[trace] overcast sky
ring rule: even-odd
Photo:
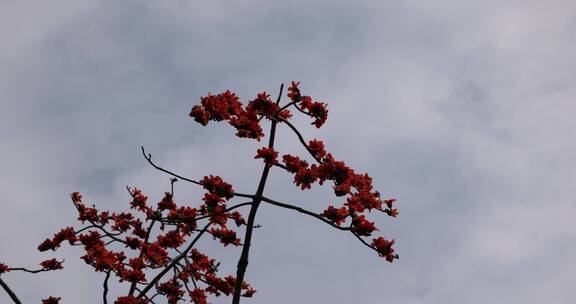
[[[398,198],[399,219],[372,214],[386,238],[395,238],[401,259],[390,265],[351,236],[305,216],[265,205],[260,208],[247,278],[259,292],[243,303],[379,304],[384,303],[559,303],[576,303],[576,186],[576,5],[573,0],[471,1],[183,1],[40,1],[0,0],[0,260],[13,266],[32,265],[52,255],[36,253],[37,244],[62,227],[77,224],[68,193],[80,190],[86,199],[103,209],[126,210],[129,199],[124,186],[138,186],[156,202],[169,187],[168,177],[148,166],[138,150],[143,144],[159,163],[193,178],[219,173],[241,192],[254,192],[262,162],[252,159],[260,143],[235,137],[233,129],[221,123],[204,128],[187,117],[190,108],[204,95],[231,88],[246,102],[262,90],[276,94],[280,84],[299,79],[303,92],[329,104],[329,122],[320,130],[301,124],[305,137],[324,139],[329,151],[360,172],[369,172],[383,196]],[[63,303],[100,303],[102,274],[94,272],[80,260],[80,247],[58,251],[55,257],[66,258],[65,271],[32,275],[12,273],[2,276],[26,303],[37,303],[48,295],[63,296]],[[266,195],[318,211],[337,201],[328,189],[299,192],[285,173],[273,172]],[[222,272],[233,273],[240,250],[221,246],[207,238],[201,248],[223,258]],[[198,205],[201,191],[181,182],[176,184],[176,201]],[[299,151],[292,133],[280,131],[278,139],[280,151]],[[0,291],[0,303],[10,303],[6,294]],[[230,298],[216,298],[213,303],[230,303]]]

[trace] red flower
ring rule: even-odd
[[[292,117],[292,113],[287,109],[280,111],[278,114],[279,117],[285,120],[287,120],[291,118]]]
[[[373,239],[372,244],[371,244],[378,252],[380,256],[385,258],[388,262],[393,262],[393,260],[398,258],[399,257],[395,254],[394,253],[394,249],[391,247],[394,245],[395,241],[393,238],[390,242],[382,237],[378,237],[380,238]]]
[[[237,129],[236,136],[243,138],[253,138],[259,141],[264,135],[260,126],[256,113],[252,111],[242,113],[236,117],[232,117],[228,122]]]
[[[384,202],[387,206],[388,208],[392,208],[393,203],[394,203],[398,200],[394,199],[388,199],[384,200]]]
[[[385,211],[389,216],[393,217],[397,217],[399,214],[399,213],[398,209],[394,208],[392,209],[386,209]]]
[[[292,81],[291,84],[291,85],[288,89],[288,93],[287,95],[291,100],[295,102],[299,102],[301,96],[300,93],[298,86],[301,83],[299,82]]]
[[[82,195],[78,192],[74,192],[70,194],[71,198],[74,203],[81,203],[82,199]]]
[[[137,304],[137,300],[135,297],[131,296],[123,296],[125,297],[120,297],[113,303],[116,304]]]
[[[249,102],[247,107],[247,111],[253,111],[260,115],[267,117],[269,119],[273,117],[278,109],[278,105],[271,100],[270,99],[270,95],[264,92],[258,94],[255,100]]]
[[[0,263],[0,274],[5,273],[10,271],[10,269],[6,264],[2,263]]]
[[[333,189],[336,196],[343,196],[350,193],[351,186],[347,183],[342,183],[342,184],[334,186]]]
[[[321,215],[332,221],[337,225],[341,225],[346,219],[346,218],[349,214],[347,208],[343,207],[337,209],[330,205]]]
[[[324,145],[322,141],[318,140],[311,140],[308,145],[308,149],[316,158],[320,159],[326,155],[326,151],[324,149]]]
[[[221,177],[215,176],[209,175],[211,176],[205,176],[201,182],[204,188],[210,192],[226,199],[233,198],[234,192],[232,185],[227,183],[223,181]]]
[[[55,297],[49,296],[51,297],[42,300],[42,304],[58,304],[61,299],[61,297]]]
[[[352,232],[355,233],[360,236],[370,236],[372,232],[379,230],[374,226],[374,222],[370,222],[362,215],[353,219],[351,229]]]
[[[185,240],[178,230],[173,230],[163,235],[158,236],[157,241],[158,245],[164,248],[177,248],[183,244]]]
[[[311,184],[315,182],[317,178],[317,168],[314,164],[310,169],[301,169],[295,174],[294,179],[294,183],[296,183],[296,185],[301,187],[301,190],[309,189],[311,188]]]
[[[204,197],[202,199],[208,208],[211,213],[215,207],[220,203],[224,202],[224,199],[219,196],[215,194],[209,193],[205,193]]]
[[[165,192],[165,194],[163,198],[158,204],[158,209],[162,211],[163,210],[172,210],[177,208],[176,204],[174,203],[172,194],[169,192]]]
[[[283,161],[286,165],[287,171],[293,173],[297,173],[300,169],[304,169],[308,167],[308,163],[305,161],[296,156],[292,156],[287,154],[288,155],[283,155]]]
[[[152,267],[162,266],[167,262],[168,258],[168,252],[157,243],[152,243],[148,245],[144,244],[142,248],[142,252],[144,253],[144,258],[150,263]]]
[[[316,128],[320,128],[326,121],[328,116],[328,111],[325,104],[320,102],[313,102],[308,109],[311,116],[315,118],[315,120],[312,124],[316,126]]]
[[[206,126],[208,123],[211,117],[209,113],[204,110],[201,106],[197,105],[193,106],[189,115],[191,117],[196,121],[204,126]]]
[[[238,227],[242,225],[245,225],[246,223],[244,219],[240,213],[238,212],[234,212],[232,213],[227,216],[231,219],[233,219]]]
[[[357,212],[364,212],[365,209],[371,210],[374,209],[381,209],[382,202],[378,196],[378,193],[366,192],[361,192],[351,195],[347,200],[347,206],[351,209]]]
[[[132,209],[136,209],[142,211],[147,211],[146,202],[148,198],[148,197],[142,194],[141,190],[140,190],[136,188],[132,189],[131,194],[133,198],[132,202],[130,204]]]
[[[253,158],[257,159],[262,158],[267,166],[272,166],[272,165],[277,163],[276,159],[278,155],[278,151],[277,153],[273,148],[264,147],[262,148],[257,150],[257,155]]]
[[[131,249],[138,249],[141,247],[142,241],[141,242],[138,238],[127,236],[125,239],[125,246]]]
[[[217,229],[213,228],[209,231],[213,236],[215,238],[221,239],[220,240],[220,242],[226,246],[230,244],[232,244],[236,246],[240,246],[240,241],[241,240],[236,237],[236,232],[225,228],[223,228]]]
[[[46,239],[37,247],[38,251],[42,252],[45,251],[50,250],[54,250],[56,247],[50,239]]]
[[[184,294],[184,291],[180,288],[182,288],[181,284],[175,279],[173,278],[166,282],[162,283],[157,287],[158,293],[159,293],[166,296],[168,300],[168,303],[172,304],[176,304],[177,303],[179,299],[181,299]]]
[[[46,260],[40,263],[41,266],[46,270],[56,270],[63,269],[62,262],[60,262],[53,258],[53,259]]]
[[[189,297],[190,295],[191,301],[195,304],[207,304],[207,297],[205,291],[199,288],[195,288],[194,290],[189,292]]]

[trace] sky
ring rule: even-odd
[[[169,177],[151,168],[139,153],[143,145],[158,163],[194,179],[216,173],[245,193],[255,191],[262,164],[252,158],[261,143],[237,138],[226,124],[212,124],[204,128],[187,117],[190,109],[204,95],[233,89],[246,102],[262,90],[275,95],[281,83],[300,80],[303,93],[329,104],[328,122],[320,131],[297,119],[305,138],[322,138],[330,152],[359,172],[368,172],[383,196],[397,198],[400,216],[395,219],[371,213],[383,236],[396,239],[400,259],[390,265],[349,235],[303,215],[263,204],[259,210],[247,278],[259,292],[242,303],[364,303],[368,304],[391,303],[574,303],[576,299],[576,221],[572,220],[576,212],[576,119],[576,5],[572,0],[394,1],[129,1],[60,0],[56,1],[0,0],[0,197],[0,260],[12,266],[31,266],[53,255],[36,253],[37,244],[63,227],[77,224],[68,193],[78,191],[101,209],[125,211],[130,200],[125,186],[139,186],[155,202],[169,189]],[[65,303],[100,303],[103,274],[94,272],[80,260],[80,248],[64,248],[54,256],[66,259],[65,271],[32,275],[12,272],[3,276],[25,303],[37,303],[48,295],[60,295]],[[292,184],[291,176],[273,171],[265,195],[319,212],[336,200],[328,189],[317,188],[302,193]],[[233,273],[240,249],[221,246],[208,238],[199,246],[223,260],[222,272]],[[201,190],[183,182],[175,183],[176,202],[199,204]],[[279,151],[301,152],[293,134],[281,128],[277,138]],[[213,298],[213,303],[229,303],[230,298]],[[0,292],[0,303],[10,303],[6,294]]]

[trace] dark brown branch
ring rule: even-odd
[[[239,304],[240,301],[242,285],[247,267],[249,262],[249,254],[251,243],[252,234],[254,227],[254,223],[258,207],[262,200],[262,197],[266,183],[266,182],[271,166],[265,165],[259,182],[257,190],[253,198],[253,203],[249,215],[247,223],[247,227],[245,232],[244,243],[242,247],[242,252],[237,265],[237,272],[232,304]],[[272,119],[268,147],[272,149],[274,145],[277,121]],[[281,83],[280,91],[275,104],[279,105],[281,98],[284,85]]]
[[[211,223],[207,223],[203,229],[194,239],[184,251],[175,258],[173,259],[171,263],[164,268],[145,288],[139,293],[138,298],[144,296],[163,276],[175,266],[177,262],[186,256],[186,255],[193,247],[200,238],[207,230]]]
[[[154,219],[153,218],[146,232],[144,243],[147,244],[149,244],[149,236],[150,238],[152,228],[156,220]],[[132,283],[129,290],[129,296],[132,296],[134,293],[136,286],[137,282],[132,282]],[[140,258],[143,257],[144,253],[142,249],[141,248],[139,255]]]
[[[155,164],[151,159],[152,157],[150,153],[146,153],[144,148],[142,145],[141,149],[144,156],[148,163],[156,169],[163,172],[175,177],[191,183],[193,183],[197,185],[203,186],[201,182],[187,178],[168,170],[161,167]],[[236,196],[249,198],[253,198],[253,195],[241,193],[236,193],[235,191],[234,195]]]
[[[156,169],[163,172],[186,181],[202,186],[202,183],[198,181],[187,178],[167,170],[163,168],[156,165],[151,159],[152,157],[150,153],[147,154],[143,146],[141,146],[141,149],[145,159],[149,162],[148,163]]]
[[[285,119],[278,117],[278,119],[288,125],[297,136],[300,142],[309,153],[318,163],[322,163],[321,159],[317,158],[317,157],[309,148],[304,138],[300,132],[299,132],[295,126]]]
[[[276,206],[293,210],[297,211],[301,213],[309,215],[318,219],[328,224],[337,229],[345,231],[349,231],[352,229],[349,227],[345,227],[339,226],[318,214],[296,206],[289,204],[283,203],[270,199],[266,197],[262,197],[262,201],[264,201],[268,203]],[[368,243],[360,236],[353,232],[351,233],[358,239],[366,246],[374,251],[378,252],[377,248],[376,248]]]
[[[16,295],[10,288],[2,279],[0,276],[0,285],[8,294],[13,301],[14,303],[18,304],[22,304],[22,303]]]
[[[103,283],[103,304],[107,304],[108,303],[107,299],[108,287],[108,281],[110,277],[111,271],[107,271],[105,279]]]
[[[266,197],[262,197],[262,200],[272,205],[297,211],[301,213],[309,215],[318,219],[324,222],[337,229],[341,230],[345,230],[349,231],[350,229],[349,227],[345,227],[339,226],[323,217],[321,215],[293,205],[280,202],[270,199]]]
[[[281,168],[288,171],[288,168],[284,165],[283,165],[280,163],[275,163],[274,166]]]
[[[238,208],[244,206],[248,205],[252,205],[254,203],[251,201],[249,202],[241,203],[231,207],[223,211],[219,212],[213,213],[195,218],[195,220],[199,220],[212,217],[212,216],[221,214],[226,213],[230,211]]]
[[[34,274],[42,272],[53,271],[53,269],[48,269],[44,268],[36,270],[30,270],[22,267],[18,267],[16,268],[9,268],[10,271],[21,271]]]

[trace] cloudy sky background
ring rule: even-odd
[[[262,1],[32,1],[0,0],[0,197],[0,260],[14,266],[35,264],[47,257],[34,251],[39,242],[63,226],[75,224],[75,214],[67,194],[76,190],[103,209],[124,210],[129,200],[124,186],[140,186],[155,202],[169,186],[168,177],[148,166],[138,151],[143,144],[159,163],[195,179],[207,174],[221,174],[241,192],[254,192],[262,162],[251,159],[260,143],[236,138],[232,129],[222,123],[203,128],[187,117],[190,108],[204,94],[232,88],[246,101],[262,90],[276,94],[280,83],[299,79],[303,92],[329,104],[330,114],[327,125],[320,130],[300,124],[307,138],[323,138],[330,152],[360,172],[369,172],[384,196],[398,198],[401,216],[397,219],[373,215],[386,238],[395,238],[401,259],[389,265],[351,236],[299,214],[265,205],[261,207],[247,278],[259,292],[245,303],[536,303],[574,303],[576,274],[576,190],[576,119],[576,5],[572,0],[532,1]],[[62,296],[65,303],[100,303],[102,274],[93,272],[79,259],[81,248],[59,250],[56,257],[66,257],[65,271],[35,275],[12,273],[2,276],[26,303],[36,303],[48,295]],[[319,211],[335,201],[328,188],[300,193],[287,175],[275,172],[268,186],[267,195]],[[224,259],[222,272],[233,272],[240,249],[224,248],[207,238],[200,246]],[[181,181],[175,185],[177,202],[198,204],[200,191]],[[280,151],[300,152],[291,133],[281,130],[278,138]],[[228,303],[230,299],[218,298],[213,303]],[[0,303],[10,302],[2,291]]]

